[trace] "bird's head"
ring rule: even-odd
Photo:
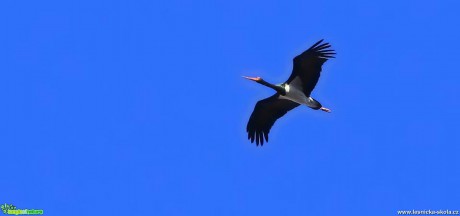
[[[258,83],[263,81],[264,80],[260,77],[254,77],[242,76],[242,77],[247,79],[250,80],[257,82],[258,82]]]

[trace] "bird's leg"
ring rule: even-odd
[[[332,111],[330,109],[323,107],[319,108],[323,111],[330,113]]]

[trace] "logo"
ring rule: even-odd
[[[4,214],[7,214],[8,210],[15,210],[16,208],[17,207],[11,204],[9,205],[5,203],[6,204],[1,205],[1,208]]]
[[[41,209],[17,209],[17,207],[11,204],[6,204],[6,203],[1,205],[2,212],[5,214],[12,215],[34,215],[43,214],[43,210]]]

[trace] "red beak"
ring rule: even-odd
[[[258,82],[256,81],[260,81],[261,78],[259,77],[251,77],[243,76],[241,77],[254,81]]]

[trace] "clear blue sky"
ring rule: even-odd
[[[460,33],[458,27],[460,2],[454,1],[289,1],[176,1],[15,1],[9,0],[0,2],[0,103],[1,185],[0,203],[11,203],[20,208],[44,209],[46,215],[196,215],[201,216],[290,215],[396,215],[396,210],[460,209],[459,61]],[[292,58],[321,38],[331,43],[338,53],[337,58],[327,62],[321,79],[313,94],[323,105],[332,109],[330,114],[301,107],[289,113],[273,126],[269,143],[260,148],[246,141],[245,126],[256,101],[272,95],[272,90],[243,79],[240,75],[259,76],[273,83],[285,82],[291,71]]]

